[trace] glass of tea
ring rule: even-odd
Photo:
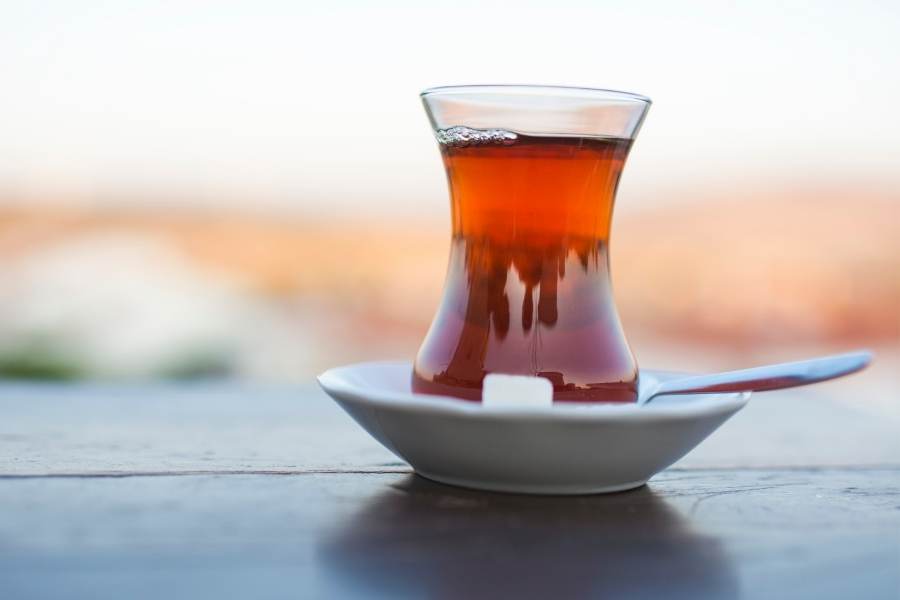
[[[412,391],[480,400],[483,379],[490,372],[544,377],[553,383],[554,401],[595,402],[634,402],[637,396],[638,370],[617,314],[611,290],[608,257],[611,220],[616,190],[628,152],[650,104],[649,98],[624,92],[567,87],[490,85],[431,88],[421,95],[439,145],[447,176],[451,199],[452,241],[443,298],[414,364]]]

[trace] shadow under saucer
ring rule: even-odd
[[[352,589],[367,597],[407,595],[450,598],[524,595],[528,597],[579,597],[599,595],[657,598],[737,597],[740,591],[733,567],[716,539],[691,531],[690,524],[648,487],[604,496],[527,496],[476,491],[448,486],[411,475],[378,496],[324,540],[318,548],[318,560]]]

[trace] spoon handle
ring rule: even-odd
[[[831,379],[858,371],[866,367],[872,359],[872,353],[866,350],[794,362],[783,363],[741,370],[705,375],[689,376],[661,382],[656,389],[644,402],[649,402],[653,397],[670,394],[694,394],[731,392],[762,391],[794,387]]]

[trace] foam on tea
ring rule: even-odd
[[[615,190],[632,141],[620,138],[537,136],[502,130],[453,127],[437,131],[451,192],[453,239],[444,297],[436,317],[416,359],[412,384],[415,392],[442,394],[478,400],[486,373],[500,373],[536,376],[551,380],[555,401],[633,402],[637,394],[637,368],[616,314],[609,282],[607,247]]]
[[[440,144],[452,147],[463,147],[471,145],[489,144],[496,143],[507,145],[514,143],[518,136],[512,132],[500,129],[491,129],[481,130],[458,126],[450,128],[436,131],[436,138]]]

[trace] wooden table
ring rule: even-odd
[[[214,383],[173,386],[49,385],[0,384],[0,598],[405,598],[607,597],[662,598],[900,598],[900,439],[897,414],[867,410],[867,405],[847,400],[847,386],[761,395],[693,453],[637,491],[594,497],[532,497],[467,491],[422,480],[371,439],[314,387],[267,387]]]

